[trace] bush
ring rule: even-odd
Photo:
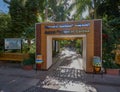
[[[23,61],[23,65],[31,65],[35,64],[35,54],[34,53],[30,53],[30,58],[26,59]]]
[[[120,68],[120,65],[117,64],[112,61],[104,61],[103,64],[104,69],[105,68],[118,69]]]

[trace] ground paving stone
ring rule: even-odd
[[[20,68],[5,66],[0,67],[0,92],[39,92],[120,92],[120,76],[113,76],[105,75],[105,73],[102,77],[100,74],[86,74],[81,68],[77,66],[77,62],[79,61],[79,56],[78,54],[74,55],[73,54],[76,53],[71,51],[72,54],[71,54],[67,55],[66,53],[62,53],[57,60],[59,62],[55,63],[54,63],[53,67],[52,67],[47,71],[35,71],[37,70],[26,71]],[[76,69],[73,65],[71,61],[69,60],[75,60],[75,63]],[[66,57],[64,56],[66,55]],[[113,85],[111,85],[112,83]],[[116,83],[117,85],[115,85]],[[114,84],[115,86],[113,86]]]

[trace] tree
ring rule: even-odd
[[[106,14],[113,15],[117,15],[117,18],[120,14],[118,11],[118,5],[120,5],[120,1],[118,0],[113,0],[115,1],[111,0],[83,0],[85,1],[81,0],[76,0],[74,4],[74,5],[76,8],[76,14],[74,15],[77,20],[81,18],[79,17],[82,17],[82,13],[87,9],[89,14],[90,15],[88,15],[90,19],[94,19],[101,18],[104,14],[108,13]]]
[[[114,17],[119,17],[120,15],[120,9],[119,8],[120,4],[120,0],[113,0],[115,1],[111,0],[105,0],[104,2],[100,3],[97,7],[97,11],[96,11],[98,15],[99,13],[99,17],[102,17],[107,15],[109,21],[110,18],[111,19],[116,18]]]
[[[74,20],[78,20],[82,19],[82,15],[83,13],[86,9],[90,9],[91,11],[92,5],[92,1],[90,0],[83,0],[85,1],[81,0],[77,0],[70,2],[68,1],[70,0],[48,0],[48,4],[47,2],[48,5],[46,5],[47,7],[47,14],[48,18],[53,19],[55,21],[65,21],[69,20],[67,21]]]
[[[10,28],[9,30],[10,26],[10,22],[11,18],[10,18],[9,14],[0,13],[0,52],[4,47],[3,48],[4,44],[4,37],[8,37],[7,36],[9,37],[11,33],[12,34],[11,32],[10,34]]]
[[[44,0],[40,1],[42,0],[32,0],[34,1],[30,0],[4,0],[8,5],[9,3],[9,11],[11,18],[11,31],[13,34],[12,38],[13,37],[18,37],[22,38],[21,37],[27,40],[28,42],[28,47],[30,48],[31,43],[31,39],[35,38],[35,23],[43,21],[42,20],[41,16],[42,18],[43,16],[43,9],[44,11],[43,6],[45,1]]]
[[[92,7],[92,1],[90,0],[83,0],[85,1],[81,0],[75,0],[75,1],[72,5],[73,8],[71,9],[76,9],[75,14],[73,15],[75,20],[78,20],[82,19],[83,15],[82,17],[83,12],[86,12],[84,11],[89,10],[90,11]]]
[[[0,13],[0,38],[10,37],[13,33],[9,32],[11,31],[10,26],[11,28],[11,18],[9,14]]]
[[[69,10],[70,12],[69,8],[69,4],[68,1],[70,0],[47,0],[45,5],[45,9],[46,13],[45,11],[46,15],[46,19],[48,19],[50,21],[62,21],[69,20]]]
[[[112,60],[110,59],[114,59],[114,54],[112,53],[111,52],[116,49],[117,45],[119,45],[120,43],[120,38],[119,34],[120,36],[119,28],[120,30],[119,24],[120,26],[120,19],[119,17],[120,15],[118,6],[120,5],[120,1],[119,0],[115,0],[114,2],[111,0],[107,0],[105,1],[101,4],[100,4],[97,9],[98,11],[96,12],[99,12],[99,17],[103,19],[103,32],[102,30],[103,34],[103,59],[107,61]],[[103,10],[102,12],[100,11]]]
[[[43,21],[41,20],[42,18],[40,17],[44,15],[42,15],[43,11],[42,13],[43,9],[43,5],[42,5],[44,1],[38,0],[30,1],[32,0],[4,0],[8,5],[9,3],[9,10],[11,18],[12,27],[11,28],[15,36],[13,37],[17,36],[15,37],[22,37],[23,35],[28,37],[29,34],[31,38],[31,34],[33,34],[32,37],[33,37],[35,30],[34,31],[35,25],[35,23],[38,22]]]
[[[16,37],[21,37],[23,32],[25,31],[26,23],[24,20],[25,18],[25,10],[24,6],[20,0],[11,0],[10,7],[10,12],[11,18],[12,22],[11,20],[12,24],[12,29],[13,31],[15,36],[13,37],[18,36]]]

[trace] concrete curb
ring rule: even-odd
[[[103,85],[116,86],[120,86],[120,76],[110,75],[105,74],[101,75],[96,75],[98,74],[92,75],[94,74],[89,74],[88,73],[87,78],[90,78],[86,81],[88,81],[88,83],[92,84],[90,83],[95,84]]]

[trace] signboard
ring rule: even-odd
[[[42,63],[43,62],[42,57],[42,55],[37,55],[36,58],[36,63]]]
[[[5,49],[21,49],[21,46],[22,42],[21,38],[5,38],[4,42],[5,44]]]
[[[67,30],[57,31],[51,30],[53,31],[45,31],[45,34],[76,34],[87,33],[91,31],[89,30]]]
[[[85,23],[78,22],[70,23],[72,22],[68,23],[60,24],[56,23],[52,24],[47,24],[43,27],[45,27],[45,34],[49,34],[47,35],[52,34],[53,35],[54,34],[56,35],[63,34],[61,35],[66,34],[84,34],[90,32],[90,28],[91,24],[90,22],[83,22]]]
[[[45,26],[46,29],[54,28],[52,29],[57,28],[67,28],[80,27],[89,27],[90,25],[89,21],[88,23],[83,23],[71,24],[63,24],[59,25],[61,24],[57,25],[58,24],[54,25],[49,26],[51,25],[48,26]]]

